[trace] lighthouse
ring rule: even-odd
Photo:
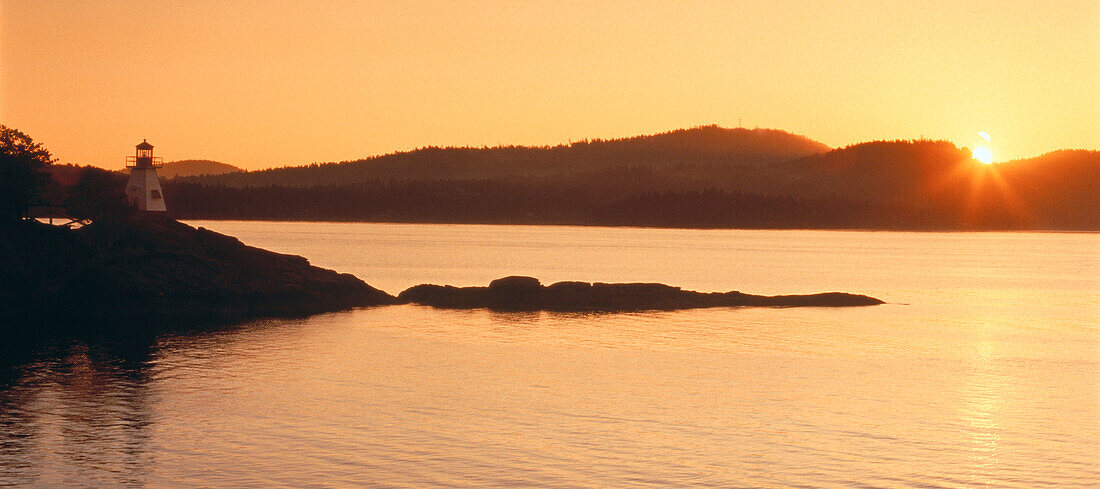
[[[126,194],[130,203],[140,211],[167,212],[156,168],[161,166],[161,159],[153,156],[153,146],[144,140],[136,146],[136,154],[127,158],[126,165],[130,170],[129,178],[126,189]]]

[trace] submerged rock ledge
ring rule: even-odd
[[[441,308],[467,309],[474,308],[515,311],[545,310],[560,311],[608,311],[669,310],[698,308],[748,306],[781,307],[832,307],[877,305],[885,303],[876,298],[863,295],[835,292],[801,295],[759,296],[733,291],[721,293],[706,293],[683,290],[677,287],[656,283],[607,283],[559,282],[545,287],[533,277],[511,276],[492,281],[488,287],[459,287],[424,284],[407,289],[398,295],[398,302],[413,303]]]

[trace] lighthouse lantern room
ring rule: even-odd
[[[161,158],[153,156],[153,146],[144,140],[136,146],[136,156],[127,157],[126,165],[130,170],[129,178],[126,189],[127,196],[131,204],[141,211],[166,212],[166,207],[156,169],[161,166]]]

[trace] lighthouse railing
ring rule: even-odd
[[[162,167],[163,162],[161,157],[145,157],[139,158],[136,156],[128,156],[126,159],[126,168],[134,168],[138,167],[138,160],[149,160],[150,166],[148,167],[157,168]]]

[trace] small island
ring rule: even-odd
[[[745,294],[737,291],[708,293],[698,292],[658,283],[594,283],[567,281],[544,286],[535,277],[511,276],[492,281],[487,287],[458,287],[424,284],[406,290],[398,295],[398,301],[438,307],[463,309],[480,308],[509,311],[547,310],[552,311],[617,311],[672,310],[697,308],[754,306],[759,307],[829,307],[878,305],[885,302],[869,296],[836,292],[801,295],[766,296]]]

